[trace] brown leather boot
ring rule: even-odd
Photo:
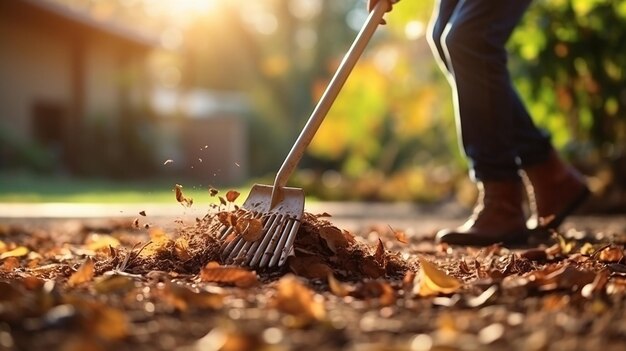
[[[485,246],[497,243],[519,243],[525,241],[527,232],[523,207],[524,195],[524,188],[521,181],[488,181],[479,184],[479,197],[472,216],[460,227],[453,229],[444,229],[439,231],[436,236],[436,241],[456,245]]]
[[[572,167],[564,163],[559,157],[557,153],[553,150],[546,161],[529,167],[525,167],[524,170],[532,187],[529,191],[529,199],[534,199],[534,203],[536,208],[535,213],[528,221],[528,226],[532,229],[556,229],[563,221],[568,216],[586,200],[590,193],[582,175]]]

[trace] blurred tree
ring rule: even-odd
[[[536,120],[551,130],[556,143],[561,146],[583,147],[588,146],[598,156],[623,156],[626,151],[626,87],[625,82],[626,52],[618,49],[626,46],[626,2],[609,0],[559,0],[533,3],[522,24],[514,34],[511,41],[512,51],[522,59],[514,62],[515,76]]]

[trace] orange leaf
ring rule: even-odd
[[[181,236],[175,240],[174,247],[174,252],[176,256],[180,259],[184,261],[189,261],[192,257],[191,253],[189,251],[189,245],[188,241],[186,237]]]
[[[189,310],[189,308],[210,309],[217,309],[222,308],[224,296],[222,295],[204,291],[196,292],[182,285],[167,283],[164,288],[160,292],[160,296],[164,299],[166,303],[170,305],[179,311],[185,312]]]
[[[73,287],[92,280],[94,275],[94,263],[90,256],[79,268],[78,270],[71,275],[67,282],[68,286]]]
[[[227,201],[232,203],[233,202],[239,197],[240,193],[234,190],[229,190],[226,194],[226,199]]]
[[[609,246],[600,251],[599,256],[599,260],[605,262],[615,263],[621,261],[624,257],[624,253],[622,249],[622,248],[615,246]]]
[[[335,295],[340,297],[344,297],[350,294],[351,289],[349,289],[347,285],[342,283],[336,279],[332,273],[328,274],[328,283],[330,291]]]
[[[257,240],[262,237],[264,232],[263,228],[263,224],[261,220],[256,218],[246,218],[238,220],[235,230],[242,236],[244,240],[252,242]]]
[[[16,257],[7,257],[9,258],[5,259],[0,268],[1,269],[8,272],[12,271],[20,266],[20,262],[18,258]]]
[[[306,286],[299,281],[295,276],[288,274],[280,279],[277,284],[277,294],[273,305],[282,312],[290,314],[299,319],[304,323],[308,323],[315,320],[321,320],[325,317],[326,313],[323,302]]]
[[[206,282],[214,282],[218,283],[231,284],[241,288],[248,288],[257,285],[259,282],[256,273],[242,268],[230,266],[220,266],[213,262],[209,262],[205,267],[203,267],[200,273],[200,280]]]
[[[226,212],[222,211],[222,212],[217,213],[218,221],[219,219],[220,223],[226,226],[231,226],[233,227],[237,225],[237,216],[232,212]]]
[[[403,231],[395,231],[390,225],[389,227],[394,234],[396,240],[404,244],[408,244],[409,242],[405,232]]]

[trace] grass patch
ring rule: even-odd
[[[197,181],[193,181],[177,179],[168,180],[160,179],[154,179],[143,181],[116,181],[105,179],[86,179],[58,176],[42,176],[25,173],[0,173],[0,202],[10,203],[25,202],[35,203],[50,202],[93,203],[138,203],[142,202],[159,203],[164,203],[176,201],[173,189],[176,183],[183,185],[183,189],[185,196],[194,198],[196,202],[210,201],[209,184],[202,184]],[[234,188],[243,194],[247,194],[249,186],[243,186]],[[217,188],[222,193],[231,188]]]

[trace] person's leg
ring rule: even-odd
[[[474,178],[479,181],[480,196],[473,215],[465,224],[458,228],[441,230],[436,236],[439,241],[453,244],[474,245],[486,245],[498,242],[514,242],[524,240],[526,231],[523,207],[523,186],[519,177],[517,160],[516,119],[526,111],[512,88],[506,65],[507,59],[505,43],[528,5],[529,0],[460,0],[443,32],[442,50],[453,79],[448,79],[453,89],[457,125],[464,150],[470,162]]]
[[[427,40],[433,54],[437,63],[444,74],[449,76],[450,72],[449,64],[447,61],[442,44],[442,36],[446,27],[449,23],[454,11],[459,3],[459,0],[438,0],[434,6],[432,15],[427,30]]]
[[[516,128],[515,117],[527,114],[512,88],[507,66],[506,42],[528,6],[531,0],[461,0],[445,31],[443,49],[453,72],[457,122],[459,126],[463,148],[470,161],[474,176],[480,180],[512,180],[518,178]]]

